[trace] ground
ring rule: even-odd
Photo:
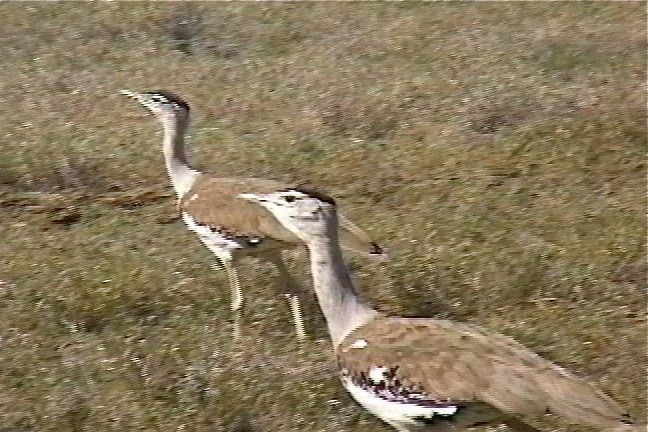
[[[646,169],[646,5],[640,2],[506,3],[112,3],[3,3],[0,7],[0,118],[0,431],[279,431],[362,432],[390,430],[352,403],[337,380],[325,327],[309,285],[304,253],[297,251],[289,261],[303,283],[308,341],[299,348],[272,268],[251,259],[240,263],[247,301],[243,342],[232,344],[228,289],[223,272],[210,267],[215,259],[176,218],[172,192],[162,166],[160,127],[143,109],[117,91],[166,89],[183,95],[193,107],[189,157],[198,167],[219,173],[313,182],[338,198],[347,214],[390,251],[388,264],[349,256],[361,295],[385,312],[410,316],[436,316],[477,323],[507,334],[600,387],[640,418],[646,415],[646,251],[645,247]],[[583,431],[550,418],[543,423],[546,430]]]

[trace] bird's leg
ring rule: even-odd
[[[283,283],[284,295],[287,300],[292,315],[297,337],[301,341],[305,339],[306,337],[302,312],[298,294],[298,284],[290,274],[287,269],[284,263],[280,252],[267,254],[266,259],[274,264],[280,274]]]
[[[176,209],[177,215],[181,220],[183,216],[183,203],[181,198],[179,196],[176,200]]]
[[[234,340],[238,340],[241,335],[241,310],[243,302],[243,298],[237,272],[232,259],[231,255],[223,255],[218,256],[219,261],[225,270],[227,275],[229,285],[231,292],[231,301],[230,306],[233,316],[233,336]]]
[[[237,272],[231,261],[225,264],[225,267],[231,291],[231,309],[233,316],[233,337],[235,341],[241,338],[241,310],[243,299]]]
[[[289,307],[292,315],[296,333],[298,340],[303,341],[306,337],[304,326],[303,317],[300,304],[299,299],[297,295],[292,293],[285,293],[286,297],[289,303]]]

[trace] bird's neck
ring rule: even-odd
[[[188,192],[199,172],[189,166],[186,158],[184,146],[184,137],[188,123],[188,115],[183,118],[174,118],[163,122],[164,133],[163,144],[163,150],[167,171],[177,196],[181,197]]]
[[[328,229],[327,237],[320,237],[311,239],[306,242],[309,251],[314,288],[322,311],[325,317],[334,347],[338,346],[346,336],[356,328],[373,319],[378,313],[375,309],[364,303],[358,298],[344,262],[337,235],[337,220]]]

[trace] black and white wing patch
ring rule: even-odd
[[[356,401],[378,417],[391,424],[419,424],[432,423],[451,419],[463,409],[461,403],[428,395],[411,388],[406,388],[396,377],[397,367],[391,368],[384,366],[375,366],[364,372],[353,374],[346,370],[342,370],[342,380],[345,387]]]
[[[206,246],[215,253],[223,251],[229,251],[237,249],[255,249],[260,247],[264,242],[264,238],[256,235],[245,235],[232,232],[225,227],[219,226],[204,225],[197,222],[186,213],[182,213],[182,217],[188,228],[195,232]]]

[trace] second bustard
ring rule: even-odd
[[[309,251],[314,288],[330,332],[343,384],[357,402],[377,417],[402,432],[427,431],[433,432],[460,431],[479,425],[503,423],[517,431],[534,432],[540,431],[519,418],[552,412],[574,422],[611,432],[646,432],[646,424],[636,424],[617,403],[581,379],[539,356],[510,338],[473,325],[438,319],[389,317],[378,312],[357,296],[344,264],[338,241],[338,225],[334,200],[297,191],[279,191],[271,194],[247,194],[242,196],[270,210],[284,225],[305,242]]]
[[[238,197],[239,193],[263,193],[292,187],[277,181],[255,178],[226,178],[196,170],[189,165],[184,148],[184,136],[189,123],[190,107],[181,97],[165,91],[134,92],[122,89],[121,93],[136,100],[151,112],[161,124],[164,130],[163,151],[167,171],[178,199],[178,207],[184,222],[216,256],[226,271],[231,291],[231,308],[234,313],[234,337],[240,333],[239,315],[243,300],[234,260],[243,255],[255,254],[274,263],[285,281],[285,288],[299,339],[304,337],[303,323],[296,288],[287,271],[281,257],[281,250],[302,244],[301,240],[279,223],[272,214],[263,208]],[[369,255],[383,255],[382,249],[350,221],[342,217],[341,241],[344,247]]]

